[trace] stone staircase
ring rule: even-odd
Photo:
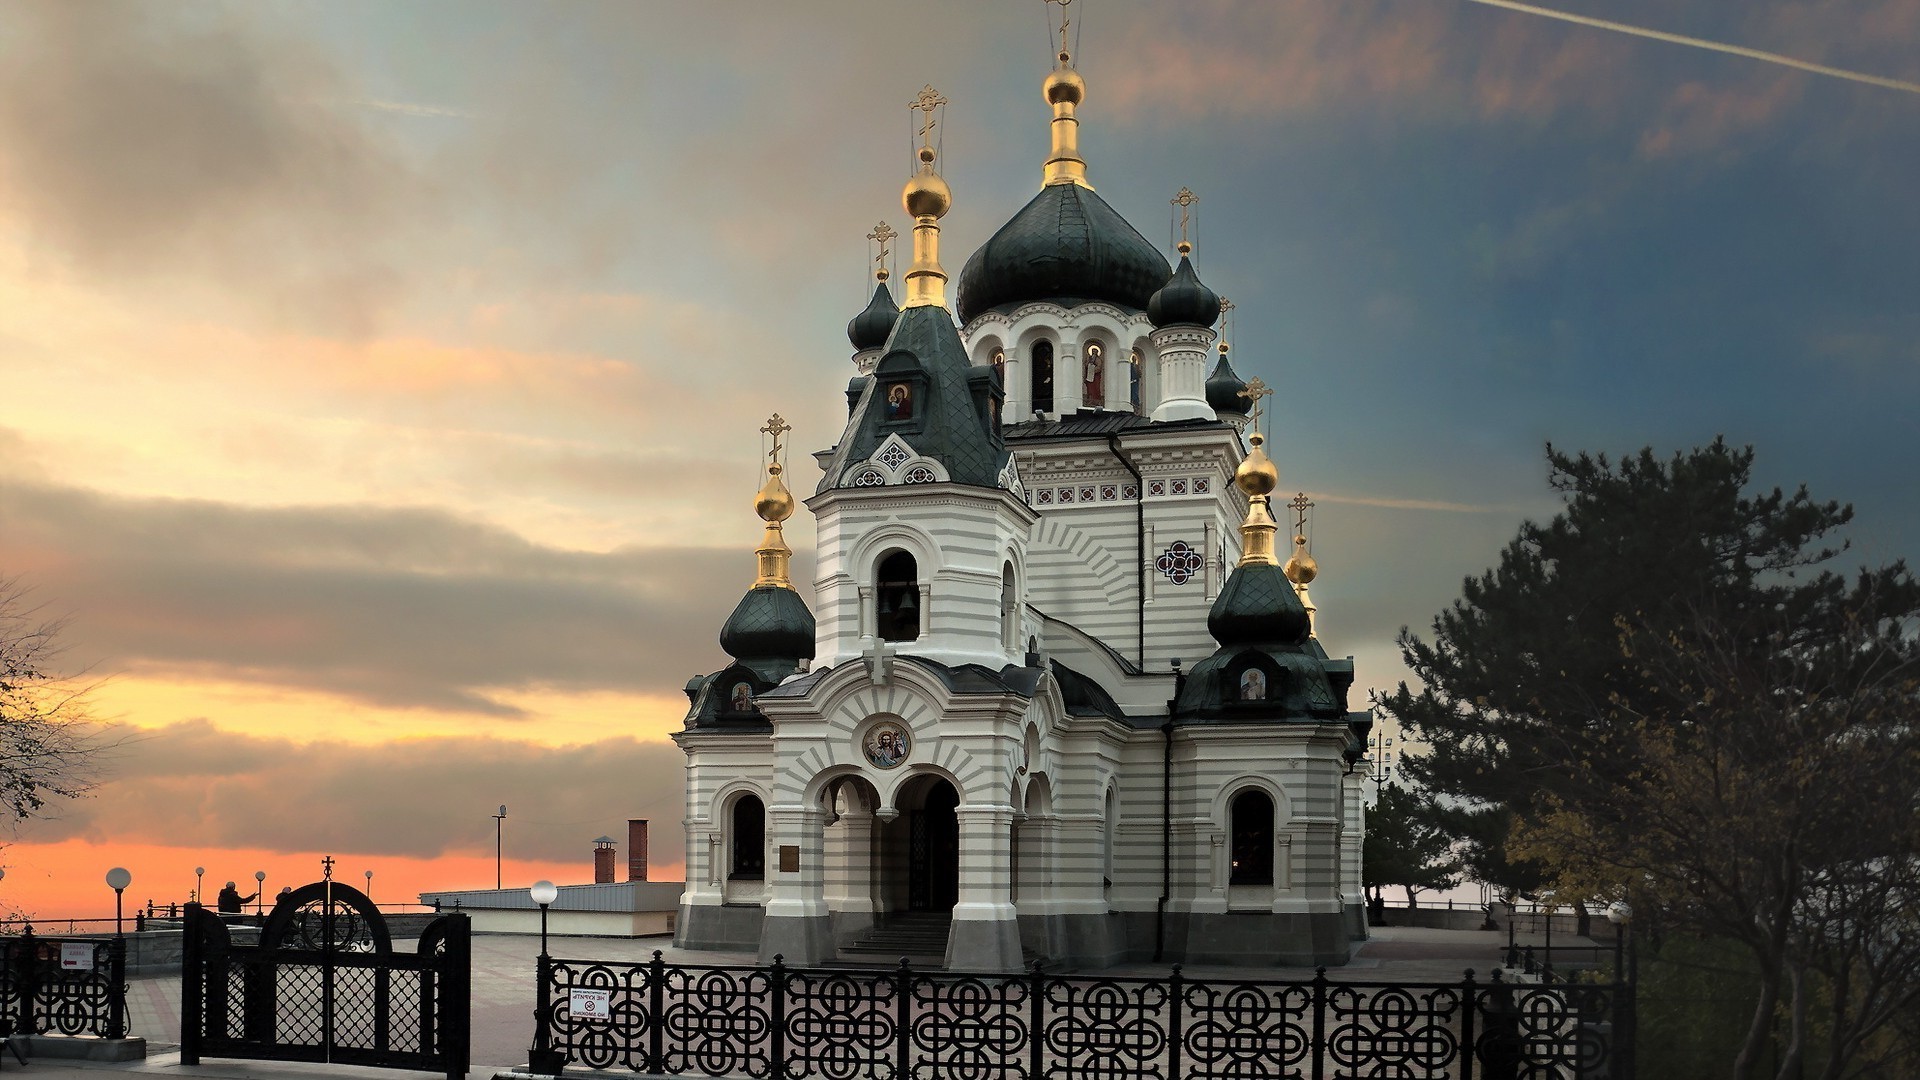
[[[843,961],[892,965],[905,956],[917,967],[938,967],[944,962],[951,923],[951,912],[936,912],[910,912],[894,914],[874,926],[863,937],[839,950]]]

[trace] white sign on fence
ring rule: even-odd
[[[569,988],[569,1011],[573,1019],[597,1022],[604,1022],[609,1019],[611,1003],[611,991],[606,989]]]
[[[69,942],[61,944],[60,965],[62,970],[76,970],[89,971],[94,969],[94,944],[85,942],[75,943]]]

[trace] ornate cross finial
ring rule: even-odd
[[[759,430],[763,433],[770,435],[772,439],[771,459],[777,463],[779,458],[780,446],[780,437],[783,433],[792,430],[791,426],[786,424],[780,414],[774,413],[770,418],[767,424]]]
[[[1191,242],[1189,236],[1189,230],[1191,207],[1200,200],[1189,188],[1183,186],[1176,195],[1170,200],[1170,204],[1179,207],[1179,228],[1180,232],[1179,249],[1183,254],[1191,250]]]
[[[1307,512],[1315,504],[1305,496],[1304,492],[1299,492],[1287,505],[1295,512],[1295,534],[1304,534]]]
[[[881,220],[867,236],[868,240],[878,243],[878,253],[875,258],[876,276],[883,281],[886,274],[886,261],[890,252],[889,243],[898,235],[885,220]]]
[[[1061,21],[1059,29],[1060,41],[1059,49],[1062,61],[1068,60],[1070,56],[1070,50],[1068,44],[1068,33],[1071,23],[1068,8],[1073,0],[1044,0],[1049,5],[1058,4],[1061,9]]]
[[[1223,350],[1225,346],[1227,325],[1228,318],[1236,306],[1230,299],[1222,296],[1220,302],[1219,324],[1222,330]]]
[[[929,84],[925,86],[913,101],[909,103],[911,110],[925,114],[915,134],[922,147],[930,146],[932,133],[937,124],[935,113],[937,109],[948,104],[948,100]]]
[[[336,861],[329,855],[324,857],[322,861],[323,869],[323,879],[331,881],[332,871]]]
[[[1265,397],[1271,396],[1274,392],[1258,375],[1247,382],[1246,389],[1239,392],[1237,396],[1248,398],[1252,402],[1251,421],[1257,432],[1261,409],[1260,401]]]

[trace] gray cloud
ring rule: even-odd
[[[400,284],[384,248],[420,204],[401,157],[343,104],[339,77],[317,50],[299,40],[276,38],[219,8],[176,9],[137,4],[48,0],[8,5],[8,32],[0,35],[0,195],[16,209],[42,247],[85,270],[138,279],[169,280],[186,273],[207,275],[217,288],[252,298],[289,322],[364,335]]]
[[[358,506],[251,508],[200,501],[123,498],[75,489],[0,482],[0,566],[33,567],[33,584],[74,615],[68,637],[76,656],[105,673],[129,670],[185,671],[335,692],[373,702],[513,716],[517,710],[488,696],[491,690],[535,687],[674,691],[691,675],[724,663],[715,641],[720,623],[752,579],[752,558],[745,551],[684,547],[581,552],[538,545],[500,528],[431,510]]]
[[[491,808],[501,801],[513,806],[514,857],[585,861],[585,838],[604,832],[622,838],[627,817],[649,817],[655,822],[653,859],[660,864],[678,862],[683,846],[677,824],[685,757],[672,743],[617,739],[566,748],[477,736],[401,741],[377,747],[324,742],[306,744],[221,730],[203,719],[130,733],[110,756],[111,781],[34,825],[35,844],[67,840],[298,851],[344,850],[417,859],[491,851]]]

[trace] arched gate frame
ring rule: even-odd
[[[324,1062],[442,1072],[451,1080],[466,1076],[470,1054],[470,927],[467,915],[447,914],[427,925],[413,954],[395,953],[384,917],[362,892],[329,879],[283,894],[264,924],[258,946],[234,945],[223,920],[198,904],[187,905],[183,966],[182,1064],[195,1065],[204,1056]]]

